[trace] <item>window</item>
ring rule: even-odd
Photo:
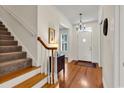
[[[84,31],[91,32],[92,32],[92,27],[86,27],[84,30]]]
[[[62,33],[61,36],[61,51],[65,51],[64,52],[68,50],[68,38],[67,33]]]

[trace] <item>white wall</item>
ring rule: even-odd
[[[14,36],[17,41],[19,41],[19,44],[23,46],[23,51],[24,49],[33,60],[34,65],[36,65],[37,57],[37,43],[36,39],[37,29],[36,31],[37,25],[36,27],[37,19],[37,15],[36,17],[37,13],[37,7],[35,6],[15,6],[13,5],[9,6],[5,6],[5,5],[0,7],[0,18],[2,22],[6,25],[9,30]]]
[[[101,63],[103,70],[102,69],[103,73],[103,80],[104,80],[103,82],[105,87],[114,87],[114,35],[115,29],[114,31],[115,27],[114,23],[115,21],[115,17],[114,19],[115,15],[115,6],[102,6],[102,11],[103,9],[102,14],[102,19],[100,20],[105,20],[103,19],[108,18],[108,35],[106,36],[103,35],[103,31],[102,29],[101,32],[101,60],[100,58],[101,62],[99,63]],[[103,27],[101,28],[103,29]]]
[[[39,5],[38,8],[38,34],[43,40],[47,45],[48,43],[48,28],[51,27],[55,29],[56,30],[55,32],[56,36],[55,38],[57,43],[59,40],[59,26],[60,24],[65,25],[68,29],[69,27],[69,32],[71,32],[71,25],[64,15],[63,15],[53,6],[45,6]],[[38,43],[38,63],[41,64],[42,64],[42,66],[46,68],[47,67],[45,67],[48,61],[47,62],[49,53],[47,50],[40,46],[42,45]],[[44,69],[43,67],[43,72],[46,72],[47,69]]]
[[[26,26],[29,26],[32,30],[32,31],[36,32],[37,30],[36,31],[37,27],[37,6],[35,5],[6,5],[3,7],[7,8],[12,12],[19,18],[23,20],[24,24],[26,24]]]
[[[120,69],[120,74],[119,72],[120,76],[120,87],[124,87],[124,7],[122,4],[120,7],[120,65],[119,63]]]
[[[75,29],[75,27],[73,27],[73,31],[70,35],[72,36],[69,36],[73,39],[72,40],[70,44],[72,46],[71,57],[72,55],[72,60],[78,60],[78,41],[77,43],[78,39],[78,33]]]

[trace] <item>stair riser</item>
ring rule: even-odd
[[[0,32],[7,32],[9,30],[7,29],[0,29]]]
[[[11,35],[11,33],[6,31],[0,31],[0,35]]]
[[[0,35],[0,40],[14,40],[14,37],[13,36],[5,35]]]
[[[18,42],[16,41],[0,41],[0,46],[7,46],[14,45],[18,45]]]
[[[10,36],[6,37],[8,36],[5,37],[3,36],[0,36],[0,40],[14,40],[14,37]]]
[[[31,60],[27,62],[26,61],[15,64],[10,65],[6,66],[0,67],[0,76],[2,76],[14,71],[22,69],[28,67],[32,66],[32,64]]]
[[[0,24],[2,25],[3,24],[0,20]]]
[[[0,27],[5,27],[5,25],[1,25],[0,23]]]
[[[0,24],[0,28],[5,28],[5,26]]]
[[[12,54],[0,55],[0,62],[10,61],[13,60],[24,58],[26,58],[26,52],[21,52],[19,53],[18,53],[14,54],[16,53]]]
[[[14,47],[0,47],[0,53],[4,53],[13,52],[17,52],[22,51],[22,47],[20,46],[16,46]]]
[[[0,30],[6,30],[8,29],[4,27],[0,27]]]

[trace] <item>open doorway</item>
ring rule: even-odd
[[[69,40],[69,36],[68,33],[69,29],[68,28],[63,26],[64,25],[59,25],[59,55],[65,55],[65,58],[68,59],[69,45],[68,46],[69,41],[67,40]]]

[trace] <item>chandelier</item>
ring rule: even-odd
[[[85,26],[82,21],[82,13],[79,13],[80,21],[76,26],[76,30],[79,31],[85,31]]]

